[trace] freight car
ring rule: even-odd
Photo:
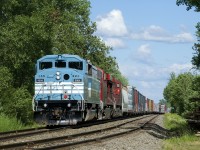
[[[79,122],[94,120],[107,119],[124,115],[143,114],[147,112],[153,112],[153,100],[146,100],[146,97],[141,94],[141,93],[131,86],[125,87],[122,86],[121,82],[116,79],[96,66],[92,65],[90,61],[83,59],[76,55],[61,54],[63,55],[48,55],[43,57],[38,60],[36,64],[35,85],[35,93],[32,104],[33,108],[35,121],[42,124],[51,125],[71,125],[76,124]],[[148,106],[148,109],[145,107]]]

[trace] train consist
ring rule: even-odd
[[[125,115],[145,114],[148,113],[163,112],[166,110],[161,110],[161,106],[157,106],[154,101],[147,98],[134,88],[130,86],[124,87],[121,82],[103,70],[91,64],[90,61],[83,59],[76,55],[62,54],[64,55],[48,55],[37,60],[35,79],[35,94],[33,98],[33,108],[35,121],[42,124],[51,125],[73,125],[84,121],[95,120],[108,119]]]

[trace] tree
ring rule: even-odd
[[[189,10],[193,7],[195,7],[195,11],[199,12],[200,10],[200,4],[199,0],[177,0],[176,3],[178,6],[181,5],[186,5],[187,6],[187,10]]]
[[[1,82],[0,87],[0,93],[6,92],[4,91],[8,89],[11,87],[13,81],[12,77],[13,78],[11,73],[10,73],[8,68],[4,67],[0,67],[0,84]]]
[[[193,47],[194,52],[195,51],[194,55],[192,59],[192,64],[194,65],[196,69],[200,69],[200,23],[197,23],[196,27],[197,29],[196,34],[198,43],[195,43]],[[181,5],[185,5],[188,7],[185,9],[189,10],[193,8],[194,7],[196,12],[200,12],[200,1],[198,0],[177,0],[176,3],[178,6]]]
[[[181,74],[176,77],[172,74],[168,84],[165,88],[163,93],[164,97],[171,105],[174,109],[175,112],[182,115],[186,113],[192,109],[190,103],[189,99],[190,99],[193,94],[194,93],[192,84],[195,76],[190,73],[184,73],[182,74]]]
[[[94,34],[96,30],[96,24],[90,20],[89,16],[90,14],[90,2],[87,0],[17,0],[1,0],[0,7],[0,59],[1,57],[0,66],[0,72],[3,66],[3,71],[7,72],[9,76],[4,76],[0,77],[0,81],[3,80],[6,86],[11,77],[12,79],[9,85],[10,91],[19,91],[19,93],[24,93],[24,98],[30,98],[30,95],[33,95],[33,82],[36,60],[45,55],[64,53],[67,54],[76,54],[86,59],[90,59],[93,64],[100,67],[109,73],[119,76],[118,78],[122,77],[118,70],[116,61],[113,57],[109,56],[110,47],[106,46],[102,40]],[[4,98],[0,97],[0,103],[5,104],[5,107],[12,107],[5,102],[6,97],[14,96],[18,93],[13,92],[9,93],[10,92],[2,93],[2,88],[0,85],[0,95],[4,95]],[[12,99],[14,105],[17,99]]]
[[[163,105],[167,105],[167,101],[164,99],[160,99],[159,102],[159,104]]]
[[[22,87],[17,89],[11,88],[2,95],[2,99],[1,101],[3,106],[4,106],[1,111],[2,112],[8,116],[13,117],[13,116],[17,118],[19,120],[26,124],[31,123],[32,121],[32,103],[31,99],[32,97],[28,91],[28,90]]]
[[[173,109],[172,108],[172,112],[176,112],[177,105],[176,102],[174,95],[174,93],[173,89],[175,88],[175,83],[176,85],[175,81],[176,77],[175,73],[171,73],[170,76],[170,78],[168,84],[165,88],[163,92],[164,97]]]
[[[95,24],[90,21],[89,17],[90,11],[89,12],[90,2],[83,0],[59,0],[61,1],[53,0],[35,0],[30,2],[30,0],[9,0],[7,1],[2,1],[0,7],[1,18],[0,45],[0,56],[2,59],[0,65],[9,68],[14,77],[14,86],[15,88],[23,86],[27,86],[30,92],[32,93],[34,69],[34,65],[37,59],[43,56],[43,55],[60,53],[77,54],[83,57],[88,57],[92,52],[96,54],[98,50],[104,51],[104,58],[110,49],[93,34],[96,29]],[[100,59],[100,57],[96,57],[96,61]]]
[[[105,45],[105,43],[93,33],[96,31],[96,25],[90,21],[89,14],[90,16],[90,3],[86,0],[59,0],[61,1],[53,0],[3,0],[0,5],[0,23],[1,21],[0,29],[0,55],[1,59],[0,66],[6,66],[10,70],[14,77],[14,87],[17,88],[23,86],[27,86],[30,92],[33,93],[32,89],[33,85],[34,65],[37,59],[44,55],[51,54],[65,53],[70,54],[76,54],[86,59],[90,59],[92,63],[100,67],[109,73],[116,69],[117,64],[114,58],[108,55],[111,48]],[[106,67],[109,66],[109,69]]]
[[[197,30],[196,32],[197,40],[199,43],[195,43],[193,47],[193,49],[195,52],[193,57],[192,58],[192,63],[196,68],[196,69],[200,70],[200,24],[199,22],[196,26]]]

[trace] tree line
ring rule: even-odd
[[[45,55],[56,54],[75,54],[85,59],[89,59],[93,64],[105,70],[105,72],[112,74],[118,79],[122,81],[124,85],[128,84],[127,79],[120,72],[115,58],[110,56],[109,54],[112,48],[106,45],[99,37],[94,34],[96,30],[96,24],[90,20],[89,16],[90,14],[90,4],[89,0],[1,0],[0,7],[0,59],[1,57],[0,66],[0,113],[3,113],[9,116],[13,116],[20,120],[26,124],[32,122],[32,109],[31,103],[34,92],[34,82],[35,66],[36,60]]]
[[[183,73],[176,76],[175,73],[171,73],[170,78],[168,84],[165,88],[163,94],[168,103],[170,103],[171,109],[172,112],[177,113],[180,115],[186,116],[192,112],[198,109],[199,106],[200,108],[200,103],[197,101],[193,101],[194,97],[196,99],[200,98],[199,93],[200,95],[200,87],[199,89],[200,81],[200,76],[198,75],[193,74],[189,72],[185,72],[187,73]]]
[[[190,113],[200,108],[200,75],[196,74],[193,74],[189,72],[188,72],[177,75],[175,73],[171,73],[170,78],[168,84],[165,88],[163,93],[164,97],[168,103],[169,104],[170,104],[172,110],[171,111],[187,117]],[[195,70],[199,71],[200,69],[200,22],[198,22],[196,26],[197,32],[196,30],[197,41],[192,48],[194,50],[194,54],[191,61]],[[185,5],[187,10],[194,8],[194,11],[199,12],[200,10],[200,4],[199,0],[177,0],[176,3],[178,6],[181,5]]]
[[[96,24],[90,20],[90,4],[89,0],[8,0],[1,0],[0,7],[0,73],[0,114],[2,113],[12,117],[15,117],[23,122],[23,123],[28,124],[32,122],[32,109],[31,103],[34,92],[34,82],[35,66],[36,60],[45,55],[56,54],[73,54],[78,55],[83,58],[88,59],[95,65],[105,70],[105,72],[110,73],[123,82],[124,86],[128,84],[127,80],[120,72],[115,58],[110,56],[109,54],[112,48],[106,45],[98,36],[94,34],[96,30]],[[193,107],[189,101],[191,95],[199,95],[200,88],[200,77],[188,73],[177,76],[172,74],[168,84],[164,91],[164,97],[173,107],[175,111],[181,114],[192,109]],[[188,10],[194,7],[196,12],[200,12],[200,5],[198,0],[177,0],[177,5],[186,5]],[[195,52],[192,61],[196,69],[200,69],[200,44],[195,43],[193,48]],[[196,35],[197,35],[198,43],[200,39],[200,22],[196,26],[197,30]]]

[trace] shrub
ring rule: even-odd
[[[3,113],[12,118],[15,117],[23,123],[26,124],[28,124],[32,122],[32,99],[30,94],[27,89],[23,88],[13,89],[15,88],[11,89],[5,93],[2,99],[3,108],[2,111]]]
[[[12,117],[12,118],[7,116],[3,114],[0,114],[0,132],[3,132],[13,130],[18,130],[24,128],[23,124],[18,120],[16,118]]]
[[[168,113],[169,114],[165,114],[164,123],[165,127],[170,130],[173,130],[180,134],[182,134],[189,131],[188,125],[186,120],[180,116],[176,114],[172,114]]]

